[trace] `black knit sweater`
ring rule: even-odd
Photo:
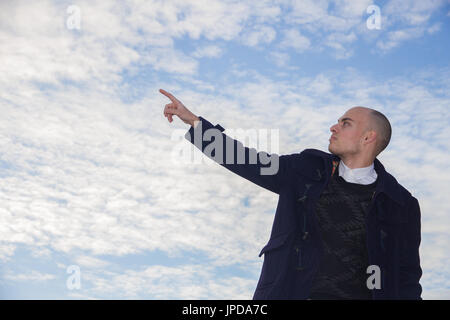
[[[324,249],[319,268],[314,279],[310,294],[310,299],[372,299],[371,293],[366,284],[367,279],[370,275],[366,273],[368,262],[366,240],[366,225],[365,219],[377,181],[367,185],[346,182],[338,173],[337,167],[316,205],[316,215]]]

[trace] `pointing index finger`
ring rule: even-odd
[[[172,95],[172,94],[162,89],[159,90],[159,91],[166,96],[173,102],[179,101]]]

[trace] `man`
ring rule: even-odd
[[[261,169],[267,166],[260,160],[251,164],[249,158],[254,149],[244,148],[240,142],[223,134],[224,129],[219,125],[214,126],[204,118],[196,116],[171,94],[161,89],[160,92],[172,101],[164,107],[164,114],[172,123],[174,114],[191,126],[185,137],[205,154],[209,144],[221,139],[226,142],[216,152],[226,158],[233,149],[233,161],[218,161],[222,166],[262,187],[280,195],[269,242],[261,251],[260,256],[264,253],[264,261],[260,277],[253,299],[421,299],[422,288],[419,282],[422,274],[419,255],[421,216],[418,200],[386,171],[377,157],[388,145],[391,137],[391,127],[387,118],[378,111],[362,107],[351,108],[329,129],[332,133],[328,147],[329,153],[314,149],[306,149],[299,153],[288,155],[270,155],[270,160],[278,161],[278,170],[270,175],[261,173]],[[237,163],[236,153],[243,149],[245,162]],[[205,138],[207,131],[214,132],[214,141]],[[258,152],[258,159],[267,158],[267,153]],[[206,155],[217,161],[217,157],[211,153]],[[194,136],[200,136],[200,140],[195,140]]]

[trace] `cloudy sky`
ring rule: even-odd
[[[390,145],[378,158],[389,172],[420,201],[422,216],[421,252],[423,299],[450,299],[450,202],[450,153],[450,57],[450,1],[446,0],[271,0],[242,0],[104,1],[0,1],[0,299],[252,299],[263,261],[257,253],[268,242],[278,196],[237,176],[203,156],[201,164],[177,161],[175,146],[191,146],[182,136],[190,128],[177,117],[169,124],[162,111],[168,100],[158,92],[159,87],[171,92],[193,112],[226,129],[278,129],[280,154],[292,154],[309,147],[327,151],[330,126],[350,107],[360,105],[380,110],[390,119],[394,131]]]

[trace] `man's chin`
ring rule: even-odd
[[[331,146],[331,142],[328,147],[328,151],[333,154],[335,154],[333,148]]]
[[[328,151],[332,154],[333,154],[339,157],[339,155],[336,150],[331,147],[331,145],[328,146]]]

